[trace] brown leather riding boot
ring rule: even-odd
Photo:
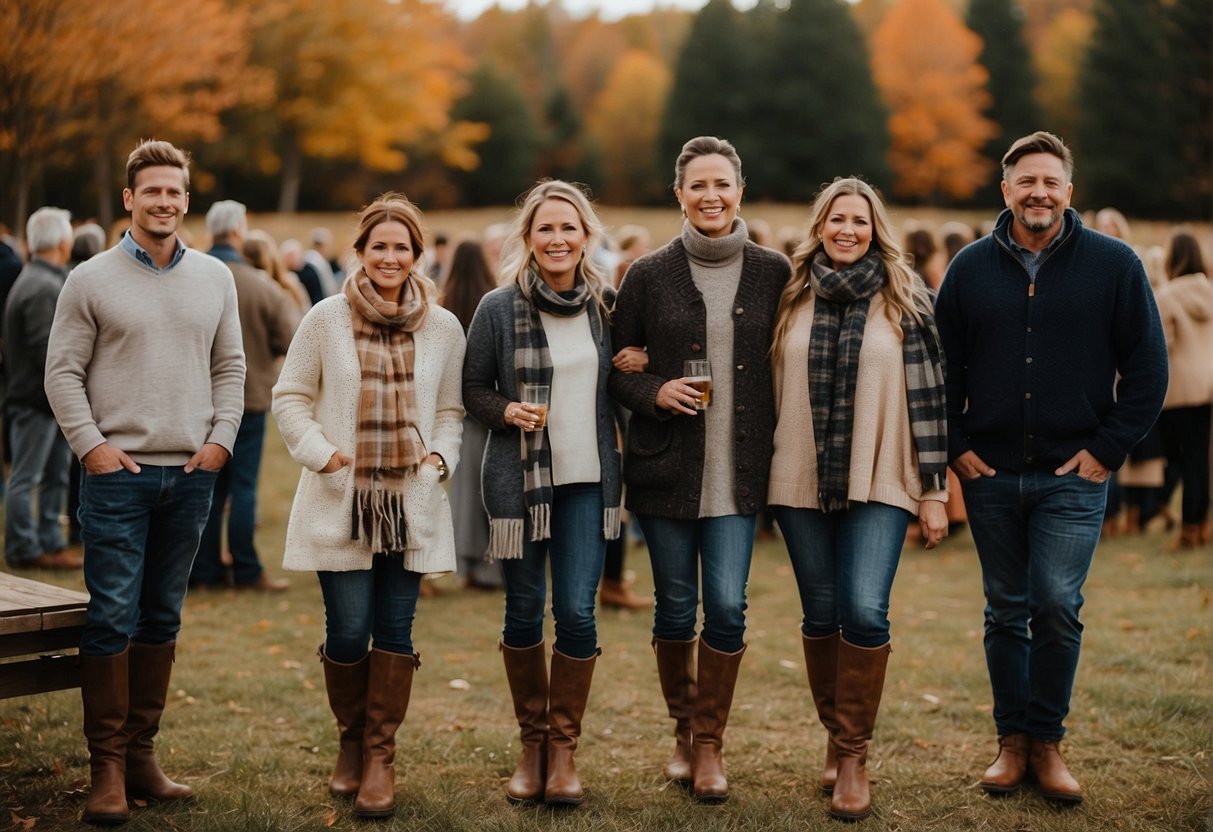
[[[600,587],[600,603],[603,608],[609,607],[623,609],[646,609],[653,605],[653,599],[634,594],[628,584],[621,580],[603,578]]]
[[[1045,798],[1059,803],[1075,805],[1081,803],[1083,798],[1080,785],[1070,773],[1060,753],[1058,740],[1047,741],[1032,739],[1030,745],[1030,754],[1029,763],[1031,771],[1038,783],[1041,793]]]
[[[330,708],[338,723],[339,735],[339,751],[329,785],[329,791],[334,797],[346,798],[356,796],[361,785],[363,757],[363,738],[366,715],[368,680],[370,659],[369,655],[354,663],[341,663],[328,658],[322,644],[318,651],[324,670],[325,683]]]
[[[723,736],[730,712],[738,672],[745,647],[732,654],[716,651],[700,638],[698,654],[698,691],[693,704],[691,720],[692,742],[692,797],[697,801],[705,803],[722,803],[728,799],[728,787],[722,752]]]
[[[516,717],[519,724],[522,750],[517,764],[507,788],[507,800],[516,803],[541,802],[544,797],[548,730],[548,674],[545,644],[541,641],[529,648],[515,649],[501,643],[500,645]]]
[[[835,708],[839,731],[835,741],[838,759],[838,778],[831,798],[830,814],[837,819],[852,821],[866,818],[871,812],[870,786],[866,768],[867,755],[883,690],[890,647],[889,643],[875,648],[863,648],[852,644],[839,637]]]
[[[822,637],[810,637],[801,635],[809,684],[819,719],[827,732],[826,760],[822,776],[821,789],[827,794],[832,793],[837,779],[837,756],[833,738],[838,733],[838,725],[835,714],[835,702],[838,643],[841,636],[838,632]]]
[[[547,744],[547,772],[544,799],[549,804],[576,806],[582,802],[584,794],[576,769],[574,759],[597,657],[600,651],[585,659],[574,659],[553,650],[551,668],[548,715],[549,729]]]
[[[670,717],[675,721],[675,748],[664,768],[665,778],[684,784],[691,781],[691,750],[692,742],[691,719],[692,707],[697,695],[694,657],[697,640],[678,641],[653,638],[652,643],[656,656],[661,687]]]
[[[175,657],[175,642],[159,645],[131,642],[129,649],[129,706],[125,729],[127,738],[125,787],[129,796],[154,802],[190,799],[194,793],[192,787],[172,781],[165,775],[155,756],[153,741],[159,730],[161,717],[166,703],[168,686]]]
[[[386,818],[395,813],[394,776],[395,735],[407,712],[415,668],[420,666],[420,656],[393,653],[372,648],[369,658],[365,723],[363,733],[362,778],[354,806],[354,815],[363,818]]]
[[[981,788],[990,795],[1001,795],[1016,791],[1024,781],[1028,769],[1029,741],[1026,734],[1018,733],[999,736],[999,751],[997,757],[986,770],[980,782]]]
[[[100,825],[117,825],[127,822],[130,816],[125,787],[126,735],[124,728],[129,710],[129,647],[114,656],[78,656],[83,707],[83,727],[89,750],[91,786],[82,818],[85,823]]]

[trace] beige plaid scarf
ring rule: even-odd
[[[423,325],[428,307],[411,274],[403,285],[399,304],[383,301],[366,272],[361,269],[345,280],[343,291],[352,312],[353,334],[361,372],[354,466],[355,493],[353,507],[352,540],[364,535],[373,553],[402,554],[407,542],[403,505],[405,478],[415,474],[427,452],[417,427],[417,409],[413,377],[415,352],[413,333]]]

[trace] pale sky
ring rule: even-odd
[[[631,14],[647,12],[655,7],[696,10],[706,4],[707,0],[563,0],[562,5],[574,17],[585,17],[599,9],[604,20],[613,21]],[[474,19],[487,9],[495,5],[511,10],[516,10],[527,6],[527,0],[445,0],[445,6],[460,18],[466,20]],[[733,0],[739,8],[746,8],[753,5],[752,0]]]

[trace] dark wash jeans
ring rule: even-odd
[[[130,640],[151,644],[174,642],[180,627],[180,616],[192,563],[209,511],[217,473],[199,468],[188,474],[179,466],[142,465],[138,475],[124,469],[104,474],[82,473],[80,515],[84,553],[84,577],[90,597],[80,653],[92,656],[116,655],[124,650]]]
[[[343,663],[357,662],[368,653],[368,641],[373,638],[373,646],[379,650],[406,655],[413,655],[412,630],[420,589],[421,574],[405,570],[400,558],[377,554],[373,556],[371,569],[347,571],[321,571],[317,573],[324,598],[326,617],[325,654],[332,660]]]
[[[694,638],[701,576],[704,614],[702,638],[712,649],[733,654],[744,647],[746,594],[756,526],[756,515],[735,515],[687,520],[637,515],[648,545],[655,586],[654,637],[666,640],[686,641]]]
[[[542,641],[548,565],[550,561],[552,591],[552,612],[555,628],[555,649],[570,658],[584,659],[594,655],[598,647],[595,614],[595,602],[604,562],[606,543],[603,534],[603,512],[602,489],[600,483],[577,483],[554,487],[551,520],[551,539],[538,542],[524,542],[522,559],[501,559],[505,589],[504,645],[517,649],[527,648]]]
[[[798,585],[803,611],[802,633],[809,637],[821,637],[839,633],[850,643],[865,648],[881,647],[890,640],[889,610],[891,590],[912,515],[902,508],[877,502],[852,504],[845,510],[826,512],[815,509],[773,506],[773,512],[784,537]]]
[[[1081,593],[1101,531],[1108,485],[1084,480],[1074,473],[1058,476],[1049,470],[1002,473],[962,483],[967,514],[982,567],[986,600],[984,644],[994,700],[994,718],[999,736],[1025,732],[1035,739],[1053,740],[1062,738],[1079,658],[1083,626],[1078,616],[1084,600]]]
[[[254,544],[257,487],[267,415],[263,412],[245,412],[234,443],[232,457],[218,476],[211,509],[191,574],[191,584],[221,584],[224,580],[224,569],[221,559],[221,544],[225,504],[230,500],[227,524],[228,548],[232,557],[233,582],[237,585],[256,583],[262,574],[263,568]]]

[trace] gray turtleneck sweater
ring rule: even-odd
[[[684,223],[681,239],[688,258],[693,282],[702,294],[706,311],[706,352],[711,364],[713,383],[711,404],[700,418],[705,418],[705,455],[699,511],[701,517],[718,517],[739,514],[734,491],[734,443],[732,439],[734,426],[733,353],[734,326],[732,311],[741,276],[744,246],[749,234],[745,223],[738,217],[730,234],[717,238],[705,237],[689,222]]]

